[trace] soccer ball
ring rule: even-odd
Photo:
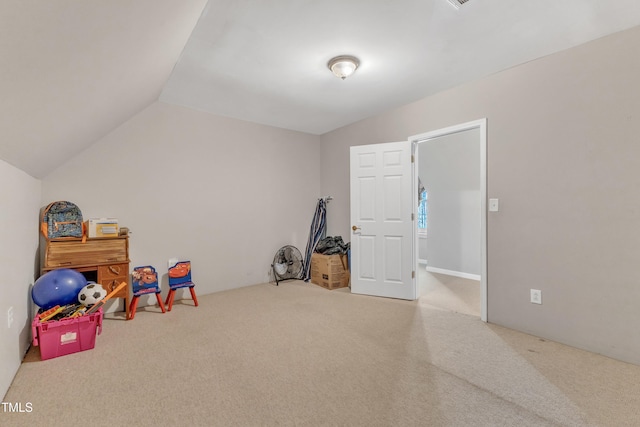
[[[78,295],[78,302],[84,306],[90,306],[95,304],[104,298],[107,294],[106,290],[100,285],[92,282],[82,288]]]

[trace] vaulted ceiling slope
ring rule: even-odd
[[[206,4],[206,0],[120,0],[98,1],[40,0],[1,0],[0,8],[0,158],[37,178],[44,177],[51,171],[157,100]]]
[[[220,115],[318,135],[463,83],[640,24],[640,3],[635,0],[537,0],[533,1],[493,0],[469,0],[457,10],[446,0],[116,0],[98,2],[57,0],[3,0],[0,4],[0,124],[1,128],[0,158],[36,177],[42,177],[158,99]],[[342,54],[357,55],[362,64],[353,76],[341,82],[325,66],[331,57]]]
[[[458,85],[555,52],[640,24],[640,2],[633,0],[604,1],[600,0],[469,0],[457,10],[446,0],[210,0],[161,96],[162,100],[218,114],[315,134],[320,134]],[[333,57],[344,53],[360,58],[361,65],[354,75],[342,81],[328,72],[327,63]]]

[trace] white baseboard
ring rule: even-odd
[[[480,281],[481,279],[481,275],[466,273],[443,269],[432,267],[427,266],[426,271],[434,273],[448,275],[468,279]]]

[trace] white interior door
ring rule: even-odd
[[[409,141],[378,144],[351,147],[350,155],[351,211],[351,291],[355,293],[412,300],[416,298],[415,268],[417,261],[415,254],[415,242],[413,213],[413,192],[412,147]]]

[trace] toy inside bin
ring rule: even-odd
[[[55,321],[40,322],[40,319],[36,316],[32,322],[33,345],[40,347],[41,360],[45,360],[86,350],[93,349],[95,345],[96,334],[100,334],[102,329],[103,311],[101,307],[99,310],[94,313],[73,318],[62,319]]]

